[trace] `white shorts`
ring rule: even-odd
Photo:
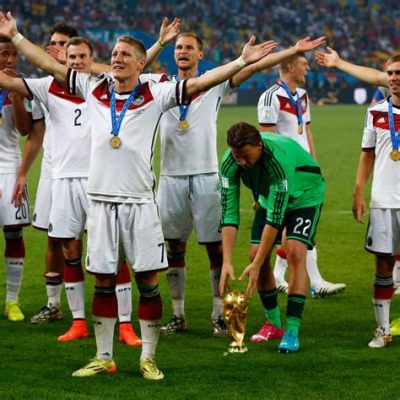
[[[53,179],[52,186],[52,202],[49,219],[48,236],[55,238],[80,239],[85,229],[89,205],[89,201],[86,193],[87,183],[87,178],[63,178],[61,179]]]
[[[178,239],[187,241],[194,227],[197,237],[199,243],[204,243],[217,242],[221,240],[221,236],[219,230],[221,215],[221,199],[219,187],[219,177],[217,173],[188,176],[161,176],[158,189],[158,201],[160,205],[160,210],[163,232],[166,239]]]
[[[394,255],[398,253],[398,249],[400,244],[400,209],[371,209],[370,212],[369,223],[365,243],[365,249],[371,252],[376,253],[390,254]]]
[[[51,199],[52,181],[51,177],[46,176],[41,173],[38,185],[36,194],[36,198],[33,216],[33,226],[38,229],[47,230],[49,225],[49,220],[51,205]]]
[[[88,234],[86,266],[88,272],[102,274],[116,274],[120,265],[125,259],[132,265],[132,269],[136,272],[141,272],[164,269],[168,264],[157,204],[153,203],[137,204],[139,203],[120,204],[91,200],[88,221]]]
[[[0,226],[4,227],[7,226],[18,226],[20,225],[25,226],[30,224],[30,219],[27,189],[25,187],[26,195],[21,206],[15,207],[12,201],[12,197],[15,187],[17,176],[15,173],[2,173],[0,176]]]

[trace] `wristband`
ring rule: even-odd
[[[24,36],[20,33],[18,33],[11,38],[12,43],[16,46],[24,39]]]
[[[158,38],[157,42],[161,48],[161,49],[165,47],[165,44],[164,46]]]
[[[247,64],[243,58],[243,56],[241,56],[235,60],[235,63],[241,68],[245,67]]]

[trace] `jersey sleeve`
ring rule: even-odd
[[[228,149],[224,156],[221,164],[220,173],[221,207],[222,205],[221,226],[233,226],[238,227],[240,223],[240,179],[237,173],[238,169],[238,165],[236,161]]]
[[[370,109],[368,109],[365,120],[364,129],[362,139],[362,148],[375,148],[376,144],[376,131],[373,124],[373,116]]]
[[[261,95],[259,99],[257,108],[258,116],[258,120],[259,124],[274,125],[278,123],[279,106],[277,98],[273,95],[271,96],[270,92],[266,91]]]
[[[170,81],[157,83],[150,86],[151,91],[155,102],[158,106],[162,112],[163,112],[178,105],[188,104],[188,99],[186,93],[186,80],[176,82],[172,82]]]
[[[310,100],[307,93],[305,94],[307,103],[306,110],[303,116],[303,119],[306,124],[312,123],[311,122],[311,113]]]
[[[32,97],[36,99],[44,104],[47,109],[48,107],[48,94],[49,88],[53,79],[52,77],[45,77],[47,78],[35,79],[24,79],[25,84]]]
[[[70,69],[69,68],[67,78],[67,84],[69,93],[84,98],[86,101],[91,92],[91,89],[95,87],[100,80],[105,78],[105,74],[99,75],[95,75]]]
[[[38,121],[44,119],[45,117],[43,109],[39,100],[37,97],[34,97],[31,101],[31,107],[32,117],[33,121]]]

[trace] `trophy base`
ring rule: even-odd
[[[227,350],[228,353],[244,353],[248,351],[248,348],[243,344],[239,344],[238,342],[234,341],[229,345],[229,346]]]

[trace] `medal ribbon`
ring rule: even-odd
[[[7,96],[7,93],[5,89],[3,89],[2,91],[1,89],[0,100],[0,117],[2,114],[2,110],[4,102]]]
[[[189,107],[189,105],[179,105],[180,115],[179,121],[185,121],[188,113]],[[179,82],[180,80],[178,76],[174,76],[176,82]],[[196,78],[200,76],[200,72],[198,71],[197,70]]]
[[[141,84],[139,80],[134,89],[131,93],[128,98],[125,102],[121,111],[119,117],[117,117],[116,107],[115,90],[114,86],[111,91],[110,105],[111,113],[112,126],[112,130],[111,134],[115,136],[115,137],[119,135],[120,130],[123,119],[127,110],[134,100],[139,89]]]
[[[298,125],[301,126],[303,125],[302,114],[302,109],[301,100],[299,95],[296,90],[297,98],[297,102],[294,98],[287,84],[282,80],[280,80],[280,84],[287,94],[292,105],[296,112],[298,121]]]
[[[393,112],[393,107],[392,100],[390,97],[389,101],[388,112],[389,127],[391,138],[393,150],[397,151],[399,147],[400,141],[400,130],[396,133]]]

